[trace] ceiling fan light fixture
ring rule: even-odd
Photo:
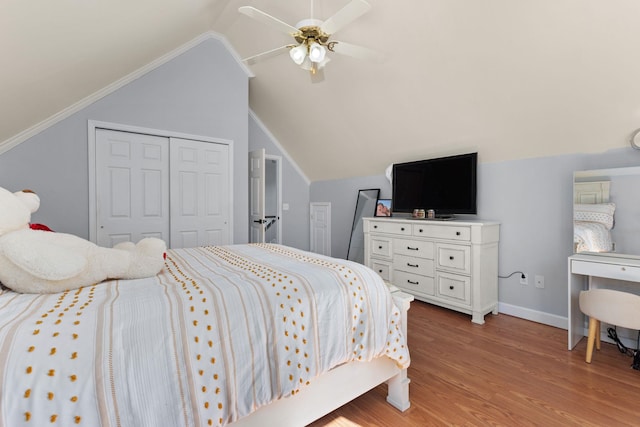
[[[311,71],[313,67],[314,63],[312,62],[308,56],[307,56],[301,64],[299,64],[302,69],[306,71]]]
[[[320,63],[321,62],[325,59],[326,53],[326,48],[320,44],[316,42],[313,42],[309,47],[309,57],[312,62]]]
[[[291,49],[289,53],[292,60],[298,65],[302,65],[305,60],[307,57],[307,46],[303,44],[301,44]]]
[[[330,60],[330,58],[329,57],[325,57],[324,60],[316,64],[317,65],[317,69],[322,69]]]

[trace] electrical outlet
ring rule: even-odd
[[[544,288],[544,276],[540,275],[536,275],[535,278],[535,284],[536,288]]]
[[[523,285],[528,285],[528,274],[526,273],[522,273],[520,277],[520,284]]]

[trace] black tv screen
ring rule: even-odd
[[[476,197],[476,183],[477,153],[466,154],[411,162],[395,164],[393,165],[392,188],[392,200],[393,212],[413,212],[414,209],[435,210],[436,216],[459,214],[477,214]]]

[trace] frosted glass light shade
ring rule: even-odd
[[[306,45],[302,44],[298,46],[291,49],[289,53],[291,58],[297,65],[301,65],[305,59],[307,55],[307,49]]]
[[[315,42],[310,45],[309,50],[309,57],[312,62],[314,62],[318,63],[323,61],[325,57],[326,53],[326,51],[325,47],[321,45],[316,42]]]
[[[313,65],[312,61],[308,58],[308,55],[300,65],[302,69],[306,71],[310,71],[312,69]]]

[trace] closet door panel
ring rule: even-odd
[[[175,138],[171,138],[170,144],[171,206],[171,240],[173,248],[209,245],[220,245],[230,243],[229,216],[230,207],[228,145]]]
[[[169,139],[165,137],[102,129],[96,129],[96,185],[97,245],[109,247],[126,240],[136,242],[145,237],[157,237],[169,241],[169,173],[168,169]]]

